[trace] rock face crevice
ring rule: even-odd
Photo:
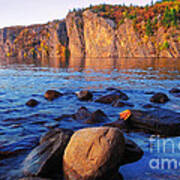
[[[78,12],[69,13],[66,18],[67,35],[69,38],[69,47],[71,55],[71,56],[76,57],[85,57],[86,52],[85,51],[86,48],[85,47],[84,30],[84,19],[82,17],[82,11]]]

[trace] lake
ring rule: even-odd
[[[86,59],[74,58],[69,60],[54,58],[50,59],[36,60],[29,59],[1,58],[0,61],[0,152],[4,152],[4,156],[0,157],[0,179],[18,179],[21,175],[18,170],[21,168],[21,163],[26,156],[37,144],[40,136],[52,128],[57,127],[70,128],[74,130],[90,125],[79,123],[75,121],[62,121],[58,122],[53,120],[63,114],[71,114],[76,112],[81,106],[85,106],[91,111],[101,109],[107,114],[111,121],[117,120],[121,111],[130,107],[113,107],[110,105],[91,102],[83,102],[78,100],[74,93],[75,92],[83,89],[87,89],[93,92],[95,99],[101,95],[107,93],[106,87],[114,87],[120,89],[129,96],[128,102],[134,104],[133,109],[145,110],[142,105],[148,104],[151,96],[148,92],[162,92],[168,95],[170,99],[169,103],[157,105],[158,107],[180,112],[180,97],[176,97],[168,92],[174,87],[180,88],[180,59],[170,59],[164,58],[160,59],[144,58],[123,58],[119,59],[115,58],[101,58],[97,59],[87,58]],[[144,179],[180,179],[180,150],[179,146],[180,137],[168,138],[175,143],[175,152],[171,152],[171,144],[167,144],[167,152],[162,151],[162,142],[167,139],[163,138],[159,139],[160,145],[160,152],[156,151],[156,141],[154,151],[150,153],[149,142],[150,135],[142,133],[129,133],[125,135],[136,142],[144,151],[144,155],[142,159],[137,162],[120,167],[120,172],[123,176],[125,180]],[[170,169],[159,166],[159,169],[153,169],[150,165],[150,161],[155,158],[160,162],[162,158],[175,158],[178,162],[178,167]],[[44,93],[49,89],[58,90],[65,95],[53,101],[47,101],[44,97]],[[37,107],[32,108],[25,105],[27,101],[32,98],[41,102]]]

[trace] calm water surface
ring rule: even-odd
[[[80,102],[73,93],[82,89],[88,89],[94,92],[94,99],[103,94],[107,93],[106,88],[111,87],[115,87],[120,89],[130,97],[129,101],[135,105],[134,109],[139,109],[143,110],[142,106],[148,103],[151,96],[145,93],[150,91],[157,92],[165,92],[168,96],[172,100],[164,105],[157,105],[160,107],[180,112],[180,98],[174,96],[167,91],[174,87],[180,87],[180,59],[152,59],[148,58],[144,59],[130,59],[126,58],[118,59],[78,59],[62,60],[58,59],[34,60],[0,59],[0,152],[11,152],[11,156],[0,161],[0,179],[17,179],[21,175],[18,170],[20,169],[22,161],[32,148],[36,146],[40,136],[52,128],[57,127],[61,127],[74,129],[78,129],[87,126],[74,121],[68,122],[64,121],[58,122],[53,120],[63,114],[71,114],[77,111],[78,107],[85,106],[91,111],[102,109],[109,117],[113,121],[117,120],[119,113],[129,107],[117,108],[92,102]],[[144,150],[145,154],[140,161],[121,167],[120,171],[125,180],[144,179],[180,179],[180,149],[178,145],[180,141],[180,137],[171,138],[175,145],[175,152],[171,152],[171,145],[166,146],[167,151],[162,153],[162,143],[163,139],[160,140],[160,152],[156,152],[156,141],[153,153],[149,152],[149,136],[142,133],[131,133],[126,135],[137,143]],[[154,158],[161,160],[161,158],[175,158],[179,163],[177,169],[153,169],[149,167],[149,161]],[[51,102],[44,99],[43,95],[47,89],[52,89],[57,90],[65,94],[64,96]],[[33,108],[28,107],[24,104],[31,98],[37,99],[40,103],[37,107]]]

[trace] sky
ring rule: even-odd
[[[0,28],[16,25],[24,25],[37,24],[46,23],[55,19],[64,19],[68,12],[74,8],[78,8],[87,7],[91,4],[93,5],[106,3],[107,4],[123,4],[130,5],[128,4],[143,5],[150,4],[152,0],[0,0]]]

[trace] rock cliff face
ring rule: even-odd
[[[169,28],[167,32],[162,28],[159,28],[157,32],[151,37],[146,38],[142,38],[134,28],[132,20],[125,19],[123,24],[117,25],[113,20],[106,18],[101,17],[89,10],[85,10],[80,16],[73,13],[69,14],[66,22],[69,30],[69,47],[72,56],[77,57],[81,57],[83,56],[96,58],[99,57],[180,57],[179,43],[176,36],[175,37],[171,36],[174,32],[174,28]],[[168,36],[169,34],[168,48],[164,49],[159,49],[158,45],[163,44],[164,38],[163,36]],[[81,27],[78,26],[78,22],[82,22]]]
[[[65,21],[55,21],[50,23],[42,25],[34,25],[26,27],[13,27],[5,28],[0,30],[0,56],[4,57],[5,56],[12,57],[27,58],[25,57],[35,58],[52,57],[65,56],[66,50],[66,48],[68,44],[68,40],[66,30],[66,25]]]
[[[67,15],[66,19],[61,21],[57,20],[43,25],[34,25],[26,27],[12,27],[0,29],[0,56],[8,56],[24,58],[27,57],[33,58],[54,57],[67,57],[71,54],[71,57],[94,57],[92,58],[103,57],[105,58],[110,57],[180,57],[180,44],[178,24],[179,22],[176,17],[179,17],[179,9],[176,12],[177,6],[173,6],[175,9],[167,11],[164,5],[161,5],[162,10],[157,4],[153,10],[153,5],[147,13],[144,7],[136,10],[134,7],[123,7],[124,9],[115,6],[115,7],[108,5],[105,10],[99,9],[87,8],[86,10],[82,10],[71,12]],[[166,27],[161,24],[166,20],[168,13],[172,13],[168,16],[171,18],[170,24],[177,23],[177,26],[171,26]],[[136,14],[136,11],[142,12],[142,15],[151,19],[152,23],[146,19],[141,17],[141,14],[137,16],[132,14],[133,10]],[[158,7],[161,10],[158,13]],[[174,17],[176,21],[171,20]],[[174,16],[173,12],[177,14]],[[111,16],[114,12],[115,15]],[[152,33],[152,28],[154,28]]]

